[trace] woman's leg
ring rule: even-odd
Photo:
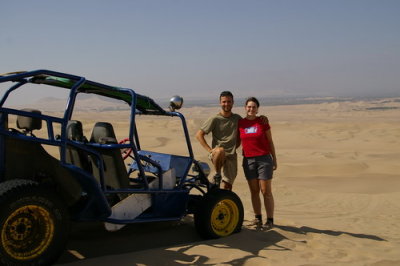
[[[255,179],[247,179],[248,183],[251,194],[251,198],[253,209],[255,215],[261,215],[261,202],[259,194],[260,192],[259,180],[254,178]]]
[[[259,181],[260,186],[264,201],[264,203],[267,215],[267,218],[273,218],[274,216],[274,200],[272,192],[272,179],[268,179],[270,180],[256,180]]]

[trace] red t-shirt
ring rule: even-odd
[[[270,125],[268,123],[264,125],[260,118],[257,117],[255,120],[241,119],[238,123],[238,128],[242,146],[243,153],[245,157],[252,157],[266,155],[271,154],[269,142],[266,136],[266,131],[270,129]]]

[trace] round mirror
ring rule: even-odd
[[[179,96],[173,96],[170,100],[170,104],[169,108],[172,112],[173,111],[177,110],[181,108],[183,104],[183,98]]]

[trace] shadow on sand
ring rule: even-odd
[[[341,231],[326,230],[322,230],[309,227],[305,226],[299,227],[276,225],[275,227],[280,229],[284,231],[287,231],[299,234],[303,234],[304,235],[308,233],[326,234],[327,235],[334,236],[338,236],[343,234],[358,238],[368,239],[378,241],[386,241],[386,240],[377,236],[373,235],[363,234],[359,234]]]
[[[369,239],[376,241],[387,241],[377,236],[330,230],[322,230],[305,226],[298,227],[281,225],[276,225],[274,230],[263,232],[257,232],[243,227],[241,233],[223,238],[205,241],[198,236],[192,222],[186,218],[186,221],[179,223],[165,223],[137,224],[129,225],[117,232],[107,232],[102,228],[102,224],[88,224],[75,227],[71,235],[67,250],[59,260],[57,264],[86,265],[108,265],[112,264],[121,265],[154,265],[160,259],[163,265],[196,264],[194,265],[210,264],[210,257],[200,254],[194,254],[196,251],[186,252],[200,245],[205,248],[217,248],[224,252],[234,249],[244,251],[245,255],[238,259],[223,262],[230,265],[243,265],[248,259],[260,257],[260,250],[288,251],[292,249],[279,245],[281,241],[286,240],[298,243],[307,243],[307,240],[297,240],[286,237],[283,232],[289,232],[301,235],[306,235],[310,233],[337,236],[345,234],[355,238]],[[70,249],[83,255],[85,259],[81,260],[71,254]]]

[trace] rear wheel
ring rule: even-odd
[[[64,250],[66,244],[70,221],[65,207],[51,191],[48,187],[44,187],[35,182],[28,180],[10,180],[0,184],[0,264],[11,265],[48,265],[54,263]]]
[[[216,189],[218,190],[213,190],[204,196],[204,198],[197,207],[194,216],[196,229],[201,236],[207,239],[227,236],[240,231],[243,221],[244,212],[242,203],[239,197],[231,191]]]

